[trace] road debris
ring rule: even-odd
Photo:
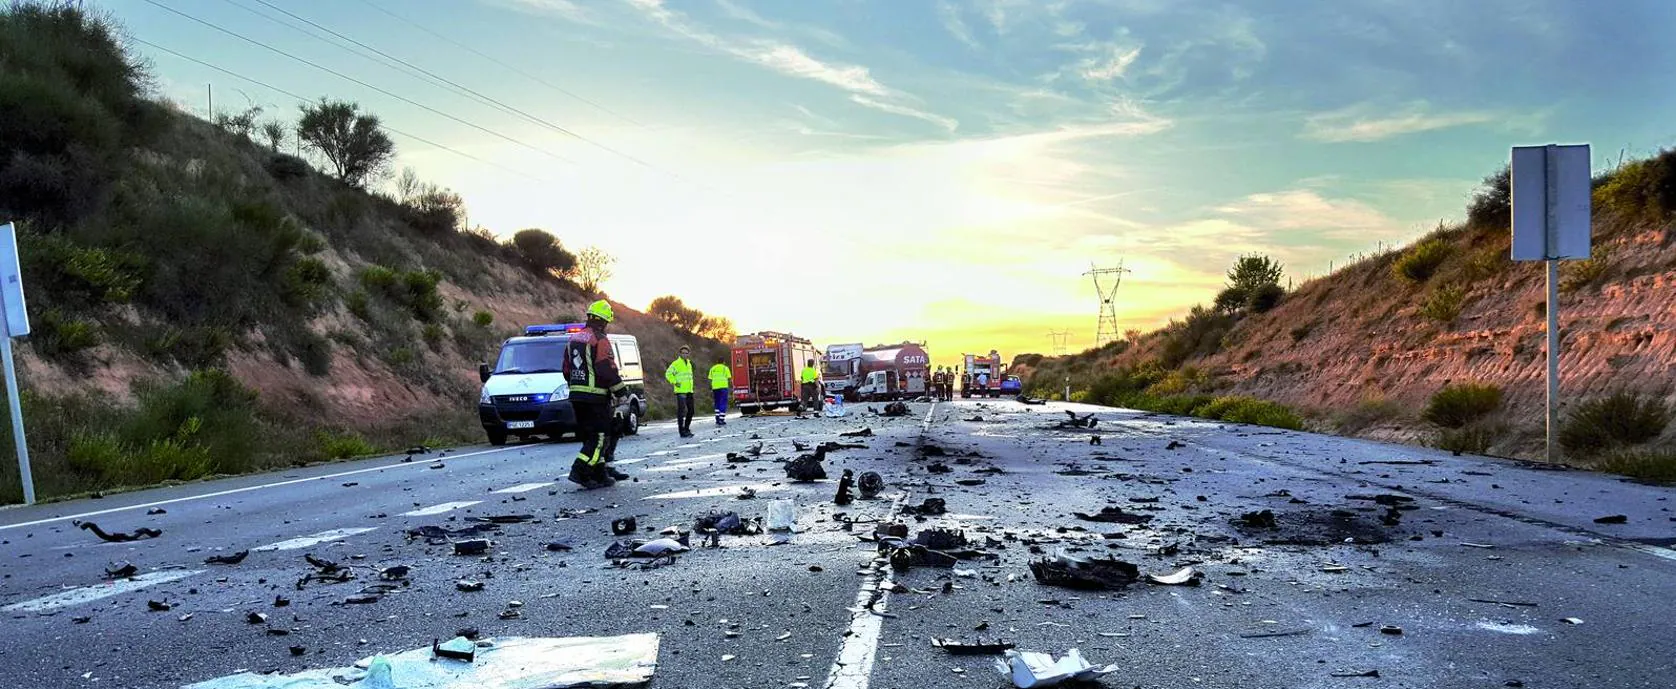
[[[889,417],[896,417],[907,416],[910,412],[907,404],[900,402],[893,402],[884,406],[883,411],[878,413],[882,416]]]
[[[1241,515],[1235,522],[1240,525],[1251,528],[1260,528],[1271,529],[1279,527],[1272,510],[1265,509],[1260,511],[1248,512]]]
[[[457,636],[447,642],[439,643],[434,639],[431,653],[434,657],[461,660],[469,663],[475,661],[477,646],[474,641],[463,636]]]
[[[784,465],[786,476],[795,482],[809,482],[826,479],[827,475],[820,459],[813,455],[802,455]]]
[[[1243,633],[1239,635],[1242,638],[1253,639],[1298,636],[1307,634],[1312,630],[1305,628],[1286,630]]]
[[[1628,519],[1627,515],[1618,514],[1616,515],[1603,516],[1594,519],[1594,522],[1598,524],[1623,524],[1627,523]]]
[[[1575,625],[1580,625],[1585,623],[1581,618],[1569,617],[1560,620],[1568,624]]]
[[[172,604],[168,602],[164,601],[148,600],[147,605],[149,610],[155,612],[166,612],[172,610]]]
[[[932,638],[932,644],[937,647],[952,655],[996,655],[1015,648],[1016,644],[1010,642],[998,641],[986,643],[980,638],[977,642],[966,642],[950,639]]]
[[[252,611],[247,613],[246,620],[247,624],[255,625],[266,624],[268,619],[268,615],[261,613]]]
[[[1139,579],[1140,573],[1136,565],[1113,558],[1097,559],[1078,559],[1063,554],[1053,559],[1043,559],[1029,563],[1030,570],[1038,582],[1043,585],[1082,590],[1113,590],[1125,588]]]
[[[216,555],[208,557],[204,560],[205,564],[230,565],[236,565],[241,563],[249,554],[249,550],[243,550],[227,555]]]
[[[1069,420],[1060,422],[1052,428],[1061,429],[1091,429],[1097,427],[1098,421],[1092,412],[1079,418],[1074,411],[1068,410],[1064,410]]]
[[[913,543],[935,550],[947,550],[965,547],[968,542],[964,532],[957,529],[937,528],[923,530],[916,534]]]
[[[1175,440],[1171,440],[1166,446],[1165,449],[1171,451],[1180,449],[1186,447],[1185,444]]]
[[[427,525],[410,529],[405,533],[409,539],[423,538],[431,545],[445,545],[456,539],[467,538],[493,532],[499,529],[498,525],[487,523],[479,523],[459,529],[449,529],[441,526]]]
[[[938,462],[933,462],[925,468],[928,473],[941,474],[951,473],[954,470],[948,465],[940,461]]]
[[[879,495],[884,489],[885,485],[881,475],[878,472],[868,471],[862,473],[859,479],[858,486],[862,499],[872,499]]]
[[[854,478],[853,471],[849,469],[845,469],[841,476],[833,502],[838,505],[842,506],[851,504],[854,499],[851,491],[854,485]]]
[[[1009,650],[1005,651],[1005,658],[994,661],[996,669],[1011,680],[1014,686],[1020,689],[1057,686],[1068,681],[1092,681],[1103,675],[1114,672],[1118,669],[1115,664],[1097,668],[1084,659],[1079,650],[1072,648],[1061,658],[1056,661],[1050,654],[1038,652]]]
[[[1402,627],[1394,625],[1385,625],[1380,628],[1381,634],[1397,636],[1403,635],[1404,631]]]
[[[1100,512],[1093,514],[1078,512],[1073,513],[1077,518],[1087,521],[1106,523],[1114,523],[1134,525],[1145,524],[1153,520],[1154,516],[1128,513],[1120,507],[1108,505],[1102,508]]]
[[[459,580],[455,582],[456,590],[463,592],[480,592],[484,590],[485,586],[484,582],[473,580]]]
[[[763,531],[759,521],[742,519],[736,512],[728,511],[711,511],[695,520],[694,531],[701,533],[712,532],[736,536],[757,535]]]
[[[454,551],[454,555],[467,556],[481,555],[489,550],[490,542],[485,539],[474,539],[470,540],[453,542]]]
[[[380,578],[387,581],[405,580],[411,572],[410,566],[400,565],[396,565],[380,569],[379,574]]]
[[[1187,566],[1169,574],[1157,575],[1148,575],[1147,579],[1151,583],[1159,585],[1182,586],[1199,586],[1203,577],[1203,573],[1198,571],[1193,566]]]
[[[1343,671],[1331,673],[1331,676],[1335,678],[1378,678],[1381,676],[1377,668],[1363,671]]]
[[[638,523],[634,516],[616,519],[611,522],[611,530],[613,535],[618,536],[632,535],[638,531]]]
[[[869,427],[856,431],[845,432],[837,434],[841,437],[873,437],[874,433],[870,427]]]
[[[114,563],[106,568],[105,573],[108,578],[113,579],[123,579],[135,576],[138,572],[138,567],[126,561]]]
[[[947,510],[945,501],[941,498],[925,498],[919,506],[905,506],[901,511],[905,514],[925,516],[933,516],[945,514]]]
[[[467,521],[496,524],[513,524],[529,522],[534,519],[534,515],[526,514],[506,514],[504,515],[493,515],[482,517],[468,517]]]
[[[93,522],[76,520],[71,522],[80,529],[90,531],[97,537],[106,542],[130,542],[150,538],[155,538],[163,535],[160,530],[144,527],[137,528],[132,533],[116,532],[112,533],[106,532]]]
[[[986,484],[986,479],[959,479],[955,481],[955,484],[963,486],[972,487]]]

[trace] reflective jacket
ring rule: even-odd
[[[810,366],[802,369],[801,376],[801,383],[815,383],[819,381],[819,371],[814,367]]]
[[[611,344],[604,334],[589,327],[569,336],[563,368],[563,373],[569,385],[571,397],[587,401],[604,400],[626,389],[615,361]]]
[[[689,359],[677,358],[668,367],[665,374],[666,378],[672,385],[674,394],[690,394],[694,392],[694,378],[692,364]]]
[[[708,374],[710,385],[713,390],[726,390],[731,388],[732,376],[732,370],[726,363],[717,363],[710,368]]]

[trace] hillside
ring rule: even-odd
[[[1157,331],[1067,358],[1019,357],[1019,369],[1039,392],[1048,393],[1068,374],[1086,394],[1105,376],[1134,378],[1123,385],[1107,380],[1107,389],[1147,391],[1154,402],[1171,394],[1245,395],[1290,407],[1315,429],[1534,459],[1542,455],[1544,383],[1545,291],[1542,264],[1510,261],[1506,172],[1488,177],[1467,210],[1467,221],[1443,227],[1409,246],[1373,256],[1301,285],[1264,309],[1203,307]],[[1676,153],[1668,152],[1623,166],[1595,180],[1594,258],[1562,265],[1562,417],[1602,410],[1601,401],[1618,392],[1637,393],[1661,418],[1651,448],[1676,445],[1669,412],[1676,390],[1676,240],[1671,221],[1676,208]],[[1446,427],[1422,419],[1425,410],[1442,388],[1467,384],[1499,388],[1500,402],[1470,424]],[[1601,455],[1573,446],[1567,461],[1590,463]]]
[[[327,460],[403,447],[483,441],[476,419],[477,362],[491,360],[500,341],[530,323],[578,320],[592,295],[523,246],[499,242],[487,230],[463,228],[464,209],[446,189],[422,188],[402,201],[355,187],[271,146],[255,143],[248,123],[203,121],[149,98],[147,73],[122,47],[113,31],[72,6],[21,5],[0,11],[0,216],[17,220],[33,334],[18,353],[37,491],[45,496]],[[661,372],[680,344],[691,344],[703,366],[724,356],[727,348],[618,303],[615,331],[638,335],[645,355],[654,416],[673,406]],[[20,499],[15,462],[0,462],[0,502]]]

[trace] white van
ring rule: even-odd
[[[504,342],[494,365],[480,364],[479,371],[483,386],[479,404],[480,420],[490,443],[497,446],[504,445],[512,435],[524,440],[539,435],[554,440],[578,430],[569,398],[569,388],[561,370],[570,334],[582,330],[584,323],[527,326],[524,336],[509,338]],[[636,435],[645,407],[644,374],[637,339],[631,335],[607,334],[628,393],[627,399],[616,410],[624,420],[617,430],[623,435]]]

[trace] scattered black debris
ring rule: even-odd
[[[1538,607],[1538,604],[1533,602],[1509,601],[1490,599],[1469,598],[1468,601],[1482,603],[1498,605],[1510,607]]]
[[[796,482],[808,482],[827,479],[827,475],[820,459],[812,455],[802,455],[786,464],[785,468],[786,476]]]
[[[694,526],[695,532],[704,533],[713,531],[717,533],[736,536],[755,535],[762,533],[761,523],[751,520],[745,520],[736,513],[731,511],[712,511],[696,519]]]
[[[943,498],[926,498],[919,506],[907,506],[903,508],[903,513],[908,514],[927,516],[932,516],[946,514],[946,504]]]
[[[1403,635],[1404,631],[1402,627],[1393,625],[1386,625],[1381,627],[1380,632],[1383,634],[1397,636]]]
[[[86,624],[92,621],[92,616],[78,616],[71,619],[74,624]]]
[[[980,639],[975,642],[965,642],[948,639],[933,638],[933,645],[952,655],[995,655],[1003,653],[1016,647],[1015,643],[998,641],[986,643]]]
[[[980,415],[975,415],[964,420],[967,422],[976,423],[984,422],[984,418]]]
[[[958,564],[958,557],[952,554],[918,545],[907,545],[891,549],[889,556],[889,561],[892,568],[902,572],[916,566],[951,568]]]
[[[909,530],[907,525],[899,522],[895,522],[876,525],[874,532],[875,536],[902,539],[906,538]]]
[[[305,554],[305,561],[312,566],[316,568],[323,574],[330,574],[342,569],[336,562],[325,560],[309,554]]]
[[[172,604],[164,601],[148,600],[147,605],[149,610],[155,612],[166,612],[172,610]]]
[[[1370,461],[1360,461],[1359,465],[1406,465],[1429,466],[1437,464],[1435,460],[1372,460]]]
[[[935,462],[927,466],[926,470],[930,473],[938,474],[949,473],[953,471],[951,467],[942,462]]]
[[[736,497],[736,499],[743,500],[748,500],[756,498],[757,494],[756,489],[747,486],[745,487],[741,487],[740,492]]]
[[[207,564],[232,565],[240,564],[249,554],[248,550],[238,551],[238,552],[226,555],[216,555],[208,557],[203,561]]]
[[[573,549],[573,542],[569,539],[563,539],[555,541],[549,542],[544,546],[547,551],[555,552],[564,551],[569,551]]]
[[[1239,634],[1241,638],[1253,639],[1260,638],[1273,638],[1305,635],[1309,633],[1310,629],[1294,629],[1292,630],[1253,632]]]
[[[290,606],[291,600],[279,595],[276,595],[272,605],[277,608]]]
[[[149,509],[146,514],[152,516],[168,514],[166,509],[159,507]]]
[[[1139,567],[1130,563],[1110,558],[1081,560],[1062,556],[1056,559],[1047,559],[1031,562],[1029,566],[1032,573],[1040,584],[1082,590],[1111,590],[1124,588],[1140,579]]]
[[[496,531],[499,525],[488,523],[479,523],[459,529],[450,529],[439,526],[427,525],[408,530],[406,533],[409,538],[425,538],[430,545],[444,545],[455,539],[466,538]]]
[[[1623,524],[1627,523],[1628,519],[1627,515],[1617,514],[1619,515],[1613,515],[1605,516],[1594,519],[1594,522],[1600,524]]]
[[[454,554],[466,556],[479,555],[487,551],[489,547],[489,541],[484,539],[473,539],[469,540],[454,542]]]
[[[844,432],[839,434],[840,437],[873,437],[874,434],[870,427],[856,431]]]
[[[162,532],[160,530],[144,527],[138,528],[130,533],[117,532],[113,533],[106,532],[93,522],[78,521],[72,522],[81,529],[90,531],[101,540],[108,542],[128,542],[161,536]]]
[[[880,415],[888,417],[899,417],[909,415],[909,408],[904,402],[893,402],[884,406]]]
[[[754,460],[750,458],[733,452],[726,453],[726,463],[748,463]]]
[[[1078,518],[1087,521],[1136,525],[1149,523],[1154,517],[1150,515],[1143,515],[1126,512],[1120,507],[1107,505],[1097,514],[1077,512],[1072,513]]]
[[[282,637],[291,635],[291,630],[287,628],[267,628],[265,632],[268,636]]]
[[[1380,521],[1383,525],[1392,527],[1399,526],[1401,522],[1402,512],[1397,506],[1394,505],[1389,507],[1385,513],[1381,515]]]
[[[613,520],[611,524],[611,530],[614,536],[621,536],[632,535],[638,531],[638,523],[635,517],[632,516]]]
[[[1346,500],[1371,501],[1381,505],[1395,506],[1409,504],[1414,502],[1414,498],[1407,496],[1392,494],[1380,494],[1378,495],[1347,495]]]
[[[1265,510],[1249,512],[1242,515],[1235,521],[1240,525],[1251,528],[1264,528],[1268,529],[1277,528],[1278,524],[1272,510]]]
[[[842,473],[834,499],[834,503],[841,506],[851,504],[854,499],[852,493],[852,489],[854,485],[854,478],[853,471],[849,469],[845,469]]]
[[[496,524],[512,524],[528,522],[534,519],[534,515],[526,514],[509,514],[507,515],[494,515],[483,517],[469,517],[468,521]]]
[[[1166,450],[1177,450],[1186,447],[1185,443],[1178,442],[1180,441],[1171,440],[1165,447]]]
[[[345,604],[354,605],[376,604],[381,598],[377,595],[364,594],[347,597],[344,601]]]
[[[427,446],[423,445],[417,445],[406,450],[406,454],[412,455],[417,454],[430,454],[433,450]]]
[[[411,570],[410,566],[402,565],[396,565],[381,569],[379,573],[381,579],[388,581],[402,580],[407,578]]]
[[[1061,429],[1092,429],[1096,427],[1098,422],[1093,413],[1078,417],[1074,411],[1068,410],[1064,410],[1069,418],[1067,421],[1062,421],[1052,428]]]
[[[288,649],[292,656],[303,656],[307,651],[306,647],[298,645],[293,645]]]
[[[1046,405],[1048,400],[1041,398],[1034,398],[1022,395],[1021,395],[1016,399],[1021,403],[1027,405]]]
[[[105,570],[107,577],[114,579],[121,579],[133,577],[137,574],[138,568],[130,562],[119,562],[113,564]]]
[[[266,624],[268,617],[266,614],[252,611],[247,613],[246,622],[253,625],[262,624]]]
[[[1377,668],[1363,671],[1343,671],[1331,673],[1331,676],[1337,678],[1378,678],[1381,676]]]
[[[961,479],[956,480],[956,484],[969,487],[983,485],[987,482],[983,479]]]
[[[461,592],[479,592],[484,590],[485,586],[484,582],[473,580],[458,580],[455,585],[457,590]]]
[[[946,550],[965,547],[968,543],[967,539],[963,531],[944,528],[933,528],[923,530],[916,534],[913,543],[919,545],[936,550]]]
[[[947,455],[947,451],[940,446],[932,444],[927,444],[919,447],[919,453],[924,457],[941,457]]]
[[[876,472],[870,471],[862,473],[859,479],[858,486],[862,499],[873,499],[884,490],[884,483],[881,475]]]
[[[1097,435],[1091,435],[1088,443],[1092,446],[1103,446],[1103,440],[1101,436]]]
[[[354,487],[359,485],[358,482],[346,482],[341,485],[344,487]]]

